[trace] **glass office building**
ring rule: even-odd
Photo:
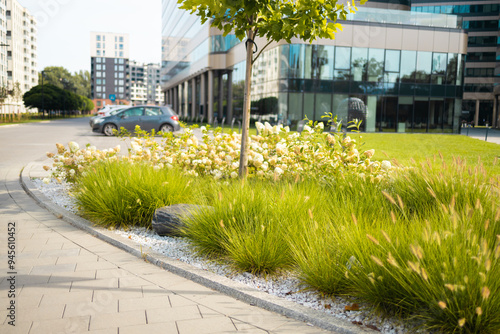
[[[363,130],[369,132],[459,132],[463,90],[463,73],[467,42],[460,18],[452,15],[411,12],[408,1],[403,0],[399,2],[379,0],[372,2],[370,7],[358,6],[359,12],[349,16],[335,40],[320,39],[310,44],[295,38],[290,44],[283,41],[271,43],[254,64],[252,80],[252,118],[293,125],[303,119],[322,120],[321,115],[331,112],[345,122],[353,118],[363,119]],[[206,24],[201,25],[197,17],[178,9],[175,0],[163,0],[163,43],[162,84],[166,100],[182,116],[211,122],[215,119],[228,123],[242,115],[245,62],[245,46],[231,34],[223,38],[221,31]],[[268,42],[262,39],[256,39],[259,49]]]
[[[462,19],[462,27],[468,34],[468,51],[466,56],[464,86],[463,107],[463,118],[470,122],[474,121],[478,125],[492,125],[496,128],[500,126],[499,114],[500,84],[500,4],[498,0],[475,1],[471,0],[440,1],[424,0],[412,0],[412,11],[423,13],[434,13],[459,15]]]

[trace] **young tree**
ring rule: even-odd
[[[249,142],[248,137],[250,118],[250,100],[252,65],[265,48],[273,41],[286,40],[289,44],[294,37],[311,42],[318,38],[335,38],[335,33],[343,28],[340,24],[335,22],[339,19],[345,20],[348,12],[355,12],[356,8],[353,0],[351,5],[349,1],[345,4],[341,4],[336,0],[178,0],[181,9],[185,9],[201,17],[202,24],[210,19],[210,25],[219,28],[226,35],[232,32],[242,41],[246,36],[246,62],[243,122],[239,173],[240,179],[247,175]],[[268,42],[254,57],[254,40],[257,36],[267,38]],[[359,0],[362,5],[367,0]]]

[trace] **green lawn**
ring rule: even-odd
[[[475,166],[480,158],[485,168],[495,174],[500,174],[500,145],[460,135],[430,134],[413,134],[363,133],[361,134],[349,134],[353,139],[362,136],[362,140],[365,144],[362,149],[375,149],[374,160],[395,159],[400,163],[404,165],[410,165],[412,159],[418,163],[425,162],[427,158],[433,159],[435,157],[440,160],[440,152],[447,163],[452,162],[454,156],[466,160],[468,165]]]

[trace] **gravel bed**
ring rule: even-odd
[[[190,240],[183,238],[161,237],[152,231],[141,228],[134,228],[127,230],[115,230],[116,234],[134,241],[142,246],[145,252],[150,251],[160,253],[168,257],[182,261],[201,269],[207,270],[245,284],[256,289],[272,294],[317,310],[323,311],[334,316],[360,325],[362,324],[384,333],[393,334],[411,332],[424,333],[416,329],[415,324],[411,325],[407,321],[403,324],[396,319],[386,318],[384,319],[375,315],[369,305],[359,302],[359,311],[347,311],[344,307],[353,305],[355,301],[351,299],[338,297],[334,298],[326,298],[309,291],[303,291],[299,280],[290,273],[275,277],[261,277],[246,272],[242,273],[235,272],[227,265],[207,260],[198,256],[191,251]],[[38,179],[31,179],[39,190],[56,204],[73,213],[78,213],[76,201],[70,194],[70,187],[65,183],[52,180],[47,184]]]

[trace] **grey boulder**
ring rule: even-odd
[[[211,207],[198,205],[186,204],[176,204],[174,205],[162,207],[156,210],[153,216],[152,225],[153,230],[160,236],[181,236],[181,230],[185,225],[186,220],[192,217],[193,213],[201,212],[212,209]]]

